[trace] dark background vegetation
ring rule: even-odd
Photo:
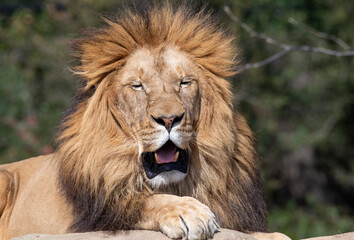
[[[266,187],[266,197],[270,208],[269,221],[270,231],[281,231],[296,239],[313,236],[335,234],[354,230],[354,96],[354,57],[335,57],[317,53],[293,52],[272,63],[260,68],[247,70],[231,79],[235,92],[235,105],[247,118],[257,137],[257,146],[261,159],[261,165]],[[0,2],[0,163],[14,162],[29,157],[52,152],[56,148],[53,139],[58,124],[78,86],[78,81],[69,70],[75,63],[68,41],[80,36],[79,29],[102,25],[101,14],[113,14],[122,6],[121,1],[113,0],[43,1],[13,0]],[[241,64],[256,62],[262,60],[280,50],[279,49],[251,36],[228,18],[222,8],[225,3],[229,5],[233,13],[255,30],[290,44],[317,46],[341,51],[340,47],[332,41],[323,40],[288,22],[291,17],[322,32],[337,36],[350,46],[354,47],[354,1],[346,0],[277,0],[271,1],[259,0],[215,1],[210,4],[224,25],[238,36]]]

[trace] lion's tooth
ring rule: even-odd
[[[176,151],[175,155],[174,156],[174,161],[178,161],[177,160],[179,156],[179,151]]]
[[[160,160],[156,152],[155,152],[154,156],[155,155],[156,162],[159,163],[160,163]]]

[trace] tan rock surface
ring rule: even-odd
[[[354,240],[354,232],[350,232],[348,233],[341,234],[330,236],[325,236],[310,238],[302,239],[305,240]]]
[[[14,240],[169,240],[166,236],[159,232],[150,231],[142,230],[134,230],[130,231],[122,231],[115,234],[111,234],[106,232],[97,232],[81,233],[77,233],[58,235],[32,234],[31,234],[11,239]],[[219,233],[215,234],[213,239],[216,240],[257,240],[249,235],[239,232],[231,230],[226,229],[222,229]]]
[[[123,231],[113,234],[106,232],[99,232],[77,233],[57,235],[35,234],[31,234],[11,239],[14,240],[169,240],[166,236],[159,232],[142,230],[132,230],[130,231]],[[221,229],[221,231],[214,236],[213,240],[256,240],[255,238],[249,235],[240,232],[227,229]],[[354,240],[354,232],[349,232],[351,233],[347,233],[330,236],[324,236],[311,238],[301,239],[304,240]]]

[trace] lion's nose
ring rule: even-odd
[[[151,115],[152,119],[159,124],[165,126],[169,133],[171,131],[172,127],[177,126],[182,120],[184,116],[184,113],[179,116],[174,115],[166,117],[167,116],[163,116],[157,117],[157,118]]]

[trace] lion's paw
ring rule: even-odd
[[[216,220],[215,216],[207,206],[201,203],[197,200],[193,198],[189,197],[181,197],[178,202],[171,203],[171,206],[166,206],[158,211],[156,216],[161,233],[162,232],[170,238],[178,239],[205,239],[212,238],[214,234],[219,230],[219,226]]]

